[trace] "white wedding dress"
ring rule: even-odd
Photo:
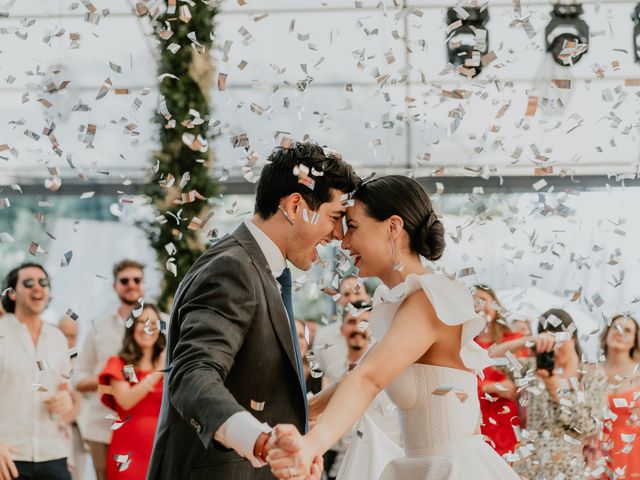
[[[357,424],[356,431],[337,478],[343,480],[519,480],[518,476],[498,454],[476,432],[480,419],[480,410],[476,377],[472,372],[446,367],[414,363],[398,375],[385,390],[397,408],[401,423],[404,443],[404,453],[365,417]],[[485,321],[475,314],[473,298],[463,285],[442,275],[432,274],[410,274],[404,282],[390,290],[382,284],[374,293],[374,307],[370,316],[371,331],[378,342],[384,337],[401,303],[409,293],[422,289],[429,299],[439,319],[447,325],[462,325],[460,357],[467,368],[479,372],[491,363],[485,351],[475,343],[474,338],[484,329]]]

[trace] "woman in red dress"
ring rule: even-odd
[[[637,321],[628,315],[618,315],[612,319],[610,326],[604,331],[602,346],[606,358],[605,365],[609,385],[608,400],[608,411],[604,421],[604,434],[602,448],[607,458],[608,478],[623,479],[640,478],[640,374],[638,370],[640,333]]]
[[[500,455],[512,452],[518,441],[512,426],[520,426],[516,396],[516,386],[510,377],[502,370],[495,367],[488,367],[483,370],[483,378],[478,377],[478,392],[482,416],[481,432]],[[506,325],[500,312],[501,306],[494,291],[485,285],[476,285],[474,295],[476,302],[476,311],[487,320],[487,328],[474,340],[486,350],[493,345],[524,336],[521,332],[511,332]]]
[[[122,348],[118,356],[112,356],[99,376],[99,383],[109,387],[100,387],[105,392],[101,396],[102,402],[117,413],[118,419],[114,420],[112,440],[108,450],[107,467],[107,480],[136,480],[145,479],[152,450],[153,442],[161,404],[163,385],[163,373],[157,370],[164,369],[164,352],[166,341],[164,334],[160,332],[160,312],[154,305],[145,305],[141,315],[136,319],[131,327],[126,329]]]

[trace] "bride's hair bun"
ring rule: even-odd
[[[412,249],[427,259],[433,261],[438,259],[444,254],[445,244],[444,227],[433,211],[429,216],[425,217],[421,223],[417,227],[410,236]]]
[[[368,214],[379,221],[383,221],[394,215],[401,217],[404,223],[404,228],[409,236],[411,250],[429,260],[438,260],[442,255],[445,248],[444,228],[433,209],[430,199],[419,183],[408,177],[397,175],[390,175],[373,180],[364,184],[355,191],[353,198],[362,201]]]

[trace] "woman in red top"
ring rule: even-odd
[[[513,426],[520,426],[516,396],[516,386],[506,373],[496,367],[488,367],[483,370],[484,378],[478,378],[478,392],[482,416],[481,432],[500,455],[513,451],[517,441]],[[485,285],[476,285],[474,295],[476,302],[476,311],[487,320],[487,327],[475,340],[481,346],[486,349],[494,345],[523,336],[522,332],[510,332],[500,312],[501,306],[494,291]]]
[[[640,372],[638,372],[638,362],[640,358],[640,333],[638,324],[635,319],[627,315],[616,315],[603,334],[602,345],[606,360],[605,365],[609,385],[608,400],[609,413],[605,416],[603,449],[607,458],[607,466],[610,470],[608,478],[625,479],[640,478]]]
[[[99,384],[110,386],[110,393],[103,393],[101,397],[102,402],[117,413],[119,420],[114,420],[112,440],[108,450],[107,467],[107,480],[138,480],[146,478],[157,423],[160,410],[163,386],[163,373],[157,370],[164,369],[164,352],[166,341],[164,334],[160,332],[160,314],[156,306],[147,304],[132,326],[126,329],[122,348],[118,355],[110,358],[99,376]]]

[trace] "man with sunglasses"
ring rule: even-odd
[[[83,404],[83,413],[78,420],[80,431],[84,440],[88,444],[96,473],[97,480],[105,480],[108,447],[111,441],[111,422],[106,417],[111,411],[101,403],[98,393],[98,375],[102,370],[110,357],[116,355],[121,348],[125,332],[125,324],[139,300],[144,296],[143,285],[143,273],[144,265],[131,259],[125,259],[115,265],[113,271],[114,280],[113,287],[119,299],[120,303],[116,311],[93,322],[91,329],[86,336],[78,357],[78,373],[73,379],[77,379],[76,388],[86,396]]]
[[[72,372],[66,339],[59,329],[43,320],[41,316],[49,302],[50,287],[48,275],[42,266],[34,263],[26,263],[12,270],[5,279],[2,289],[2,304],[7,313],[0,321],[0,383],[2,390],[0,397],[0,479],[5,480],[16,478],[27,480],[36,479],[71,480],[67,464],[67,445],[60,424],[71,423],[78,411],[68,387],[68,380]]]

